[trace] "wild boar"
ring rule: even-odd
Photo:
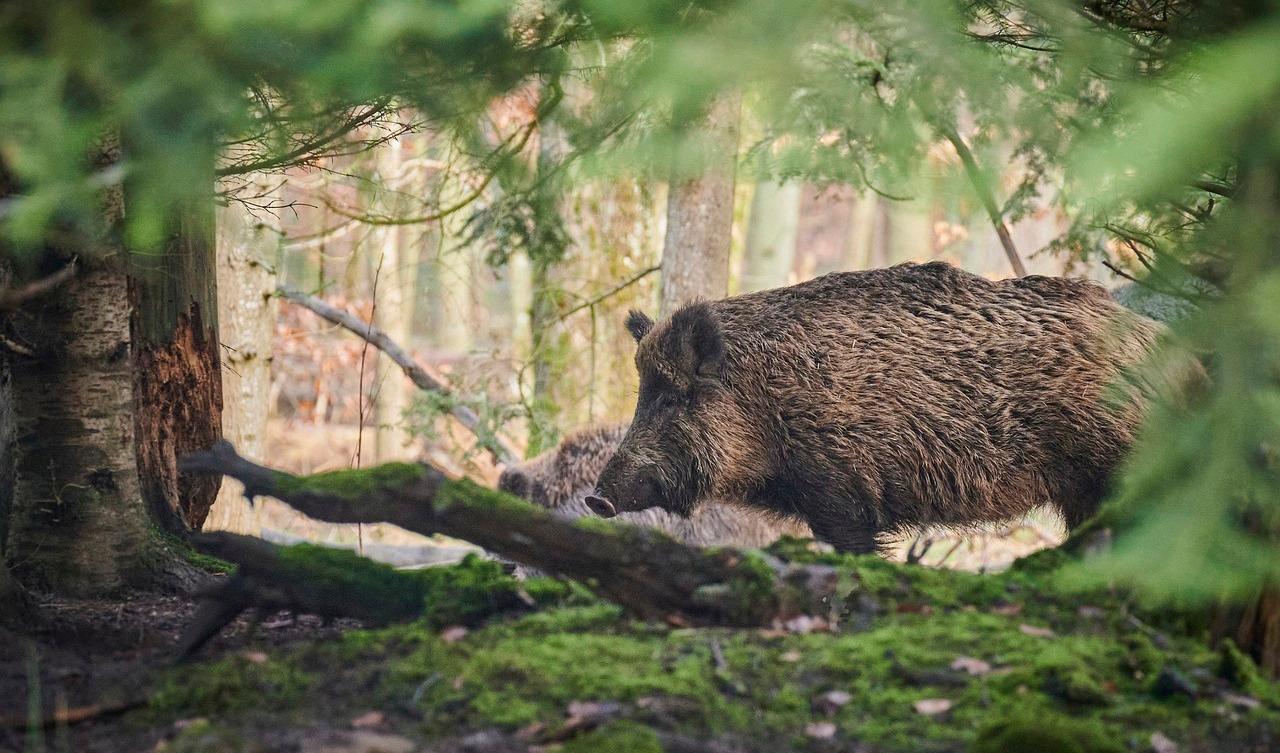
[[[627,429],[627,424],[611,424],[590,427],[569,435],[556,447],[528,461],[506,468],[499,477],[499,489],[525,499],[564,517],[577,518],[593,514],[585,501],[606,463],[617,449]],[[761,511],[713,501],[702,505],[689,516],[676,515],[657,508],[619,515],[618,519],[632,524],[659,529],[679,541],[696,546],[731,546],[756,548],[766,546],[785,534],[809,539],[812,535],[803,524]]]
[[[729,498],[808,522],[816,536],[843,551],[874,552],[887,537],[924,526],[961,527],[1016,518],[1041,505],[1053,505],[1073,528],[1095,513],[1112,475],[1129,447],[1152,393],[1150,384],[1122,378],[1156,346],[1162,327],[1117,305],[1103,287],[1087,281],[1036,276],[992,282],[941,262],[827,275],[798,285],[685,306],[660,324],[633,310],[625,323],[636,341],[640,388],[634,419],[586,503],[601,517],[658,507],[678,515],[692,515],[705,498]]]

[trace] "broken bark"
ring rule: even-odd
[[[188,452],[204,449],[221,438],[222,384],[216,277],[216,244],[212,202],[189,207],[173,219],[170,234],[161,253],[135,252],[128,257],[129,294],[133,307],[130,330],[132,346],[138,477],[153,520],[178,536],[201,527],[217,497],[221,479],[195,478],[178,473],[177,459]]]
[[[685,546],[654,530],[621,525],[604,525],[593,519],[566,521],[502,493],[462,480],[450,480],[432,467],[395,463],[364,471],[340,471],[300,478],[247,461],[222,441],[211,450],[187,456],[181,465],[189,472],[227,475],[242,482],[248,496],[274,496],[314,519],[336,523],[391,523],[423,535],[443,534],[475,543],[498,555],[545,571],[575,578],[602,597],[621,605],[637,616],[682,625],[768,626],[801,614],[829,614],[834,607],[835,569],[823,566],[784,565],[759,554],[729,549],[701,550]]]
[[[364,339],[384,353],[399,366],[415,385],[423,390],[449,396],[453,394],[444,378],[432,374],[427,368],[415,361],[409,353],[381,329],[319,299],[288,286],[282,286],[277,290],[284,299],[301,306]],[[451,414],[465,427],[475,435],[499,463],[507,465],[517,462],[518,454],[501,437],[485,437],[479,416],[467,406],[455,403],[451,407]]]

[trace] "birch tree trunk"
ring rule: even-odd
[[[239,203],[233,202],[217,211],[217,290],[219,309],[219,330],[223,348],[222,391],[223,397],[222,434],[247,457],[265,461],[267,421],[270,410],[272,351],[277,308],[276,290],[281,238],[276,229],[265,224]],[[237,483],[224,483],[204,525],[204,530],[225,530],[254,535],[262,531],[257,509],[245,500]],[[272,201],[270,185],[264,181],[255,181],[254,193]]]
[[[174,219],[171,236],[157,254],[130,253],[109,244],[127,206],[127,192],[116,186],[102,193],[102,225],[97,248],[69,249],[80,257],[76,274],[46,295],[25,305],[20,325],[31,355],[9,355],[13,422],[13,482],[6,556],[14,576],[25,586],[71,594],[100,594],[133,585],[158,585],[186,589],[199,585],[201,576],[153,535],[152,523],[182,532],[201,523],[219,485],[177,473],[176,456],[211,445],[218,437],[221,401],[214,293],[212,199]],[[120,160],[118,141],[107,138],[97,160],[105,166]]]
[[[741,292],[749,292],[783,286],[789,283],[795,259],[800,210],[802,187],[798,181],[777,182],[762,181],[756,185],[750,211],[741,278]]]
[[[39,589],[82,594],[109,592],[137,579],[149,548],[147,509],[142,502],[135,441],[134,386],[131,352],[129,281],[118,255],[94,266],[84,261],[77,276],[31,309],[43,326],[31,329],[37,360],[11,364],[15,433],[21,438],[14,451],[14,491],[7,557],[20,581]]]
[[[690,177],[682,174],[678,166],[673,166],[673,180],[669,188],[661,283],[661,316],[667,316],[681,305],[697,299],[719,299],[727,294],[739,123],[741,100],[739,95],[731,94],[716,100],[705,119],[707,146],[700,174]]]

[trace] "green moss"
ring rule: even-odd
[[[285,495],[309,492],[322,493],[353,499],[367,497],[379,491],[409,486],[424,477],[426,470],[424,466],[412,463],[388,463],[365,469],[338,470],[305,476],[297,476],[280,472],[276,473],[275,482],[278,490]]]
[[[265,668],[277,678],[263,689],[262,667],[237,660],[184,671],[184,689],[166,688],[161,707],[186,718],[230,698],[237,714],[250,715],[283,696],[291,707],[400,708],[410,702],[425,734],[447,736],[494,726],[510,731],[534,722],[556,728],[574,700],[623,703],[624,719],[566,744],[565,750],[655,750],[653,733],[632,723],[660,716],[673,731],[695,738],[724,735],[764,741],[777,750],[806,747],[805,724],[825,718],[837,726],[840,740],[855,740],[883,753],[946,751],[1114,751],[1121,740],[1147,740],[1156,729],[1177,740],[1223,735],[1235,718],[1222,716],[1217,699],[1156,698],[1149,692],[1153,675],[1167,665],[1194,677],[1217,670],[1244,683],[1259,699],[1275,688],[1236,652],[1209,650],[1195,633],[1167,632],[1158,645],[1131,625],[1123,595],[1093,594],[1083,615],[1079,595],[1059,593],[1045,578],[1027,570],[989,576],[907,567],[868,558],[842,558],[840,573],[854,589],[880,606],[849,632],[800,634],[757,630],[679,629],[632,620],[622,610],[561,582],[535,579],[522,585],[538,609],[502,609],[504,594],[520,587],[481,558],[420,575],[424,597],[440,605],[426,620],[377,631],[353,631],[337,641],[272,659]],[[323,683],[290,683],[276,665],[340,672]],[[1241,713],[1242,722],[1258,727],[1280,723],[1280,714],[1264,700],[1263,707]],[[945,718],[918,714],[915,703],[940,697],[953,703]],[[959,656],[981,659],[994,669],[977,677],[950,667]],[[475,626],[464,638],[445,641],[435,631],[457,621]],[[847,692],[852,700],[838,707],[823,707],[823,697],[832,690]],[[1023,622],[1053,628],[1052,637],[1023,632]],[[768,561],[748,561],[747,572]]]
[[[1230,638],[1223,640],[1219,647],[1219,657],[1217,667],[1217,674],[1243,692],[1255,695],[1280,705],[1280,692],[1275,683],[1267,682],[1251,657],[1239,649]]]
[[[412,573],[403,573],[387,565],[369,560],[349,550],[306,544],[300,544],[278,549],[279,571],[286,579],[307,584],[307,588],[320,603],[351,606],[353,596],[358,596],[361,604],[370,608],[370,613],[362,616],[377,622],[388,622],[412,618],[423,610],[426,589],[423,580]]]
[[[196,719],[189,724],[173,738],[165,742],[163,749],[165,753],[255,753],[266,750],[262,745],[251,741],[238,731],[215,725],[204,719]]]
[[[561,749],[562,753],[600,753],[605,750],[611,753],[662,753],[663,749],[657,735],[650,729],[634,722],[622,721],[605,726],[573,739],[565,744]]]
[[[428,626],[437,627],[456,624],[472,626],[495,614],[514,609],[522,604],[519,583],[512,577],[504,573],[499,563],[472,554],[465,557],[459,564],[447,567],[426,568],[413,573],[422,585],[426,602],[422,617]]]
[[[184,717],[252,710],[265,710],[286,706],[297,701],[312,682],[312,678],[293,662],[272,660],[257,663],[240,656],[233,656],[196,667],[188,666],[173,670],[152,696],[149,707],[153,714],[178,714]]]
[[[1034,713],[1017,713],[985,725],[978,733],[969,751],[973,753],[1122,753],[1126,748],[1110,736],[1101,725],[1056,714]]]
[[[306,583],[308,589],[320,603],[351,606],[356,595],[369,612],[357,616],[375,622],[396,622],[420,617],[429,629],[456,624],[473,626],[493,615],[524,606],[518,581],[504,573],[497,562],[472,555],[455,565],[405,572],[364,558],[351,551],[306,544],[279,549],[280,573],[292,580]]]
[[[149,524],[150,537],[155,547],[155,553],[175,556],[203,571],[214,574],[228,574],[234,571],[235,565],[215,557],[209,556],[194,549],[189,543],[154,524]]]

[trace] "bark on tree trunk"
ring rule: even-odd
[[[374,237],[373,252],[380,255],[381,270],[373,323],[387,333],[395,341],[409,348],[414,309],[417,263],[408,246],[404,225],[380,227]],[[375,430],[374,453],[375,463],[403,459],[406,455],[410,437],[404,426],[404,417],[410,403],[410,387],[398,366],[380,351],[376,356],[374,415]],[[403,137],[382,146],[383,156],[379,163],[379,172],[392,189],[402,189],[394,181],[402,169],[402,152],[408,145]]]
[[[146,508],[141,504],[135,438],[133,380],[130,353],[129,281],[118,256],[93,266],[85,261],[76,277],[29,309],[35,323],[27,333],[39,357],[12,365],[12,388],[16,436],[14,497],[7,556],[21,582],[34,587],[72,593],[99,593],[116,589],[135,579],[149,546]]]
[[[798,181],[777,182],[763,181],[757,184],[752,201],[744,253],[741,280],[741,292],[749,292],[788,285],[794,264],[800,212],[802,186]]]
[[[217,211],[217,291],[219,306],[219,333],[224,349],[222,434],[249,458],[264,459],[271,380],[271,364],[277,304],[275,293],[281,236],[275,229],[265,225],[239,202],[233,202]],[[234,484],[223,484],[203,528],[257,534],[261,528],[256,509],[247,503]],[[254,194],[271,200],[270,186],[264,180],[255,182]]]
[[[128,300],[134,305],[130,331],[132,337],[138,474],[144,498],[154,519],[168,531],[179,533],[201,528],[216,498],[220,480],[179,474],[176,459],[187,453],[207,448],[221,438],[222,387],[217,301],[215,233],[212,194],[205,205],[186,207],[160,255],[135,254],[131,257]]]
[[[706,118],[708,145],[701,174],[688,179],[675,165],[668,195],[667,222],[662,264],[661,295],[661,315],[666,316],[682,305],[696,299],[719,299],[728,294],[729,255],[733,217],[733,203],[741,100],[739,95],[724,95],[713,104]]]

